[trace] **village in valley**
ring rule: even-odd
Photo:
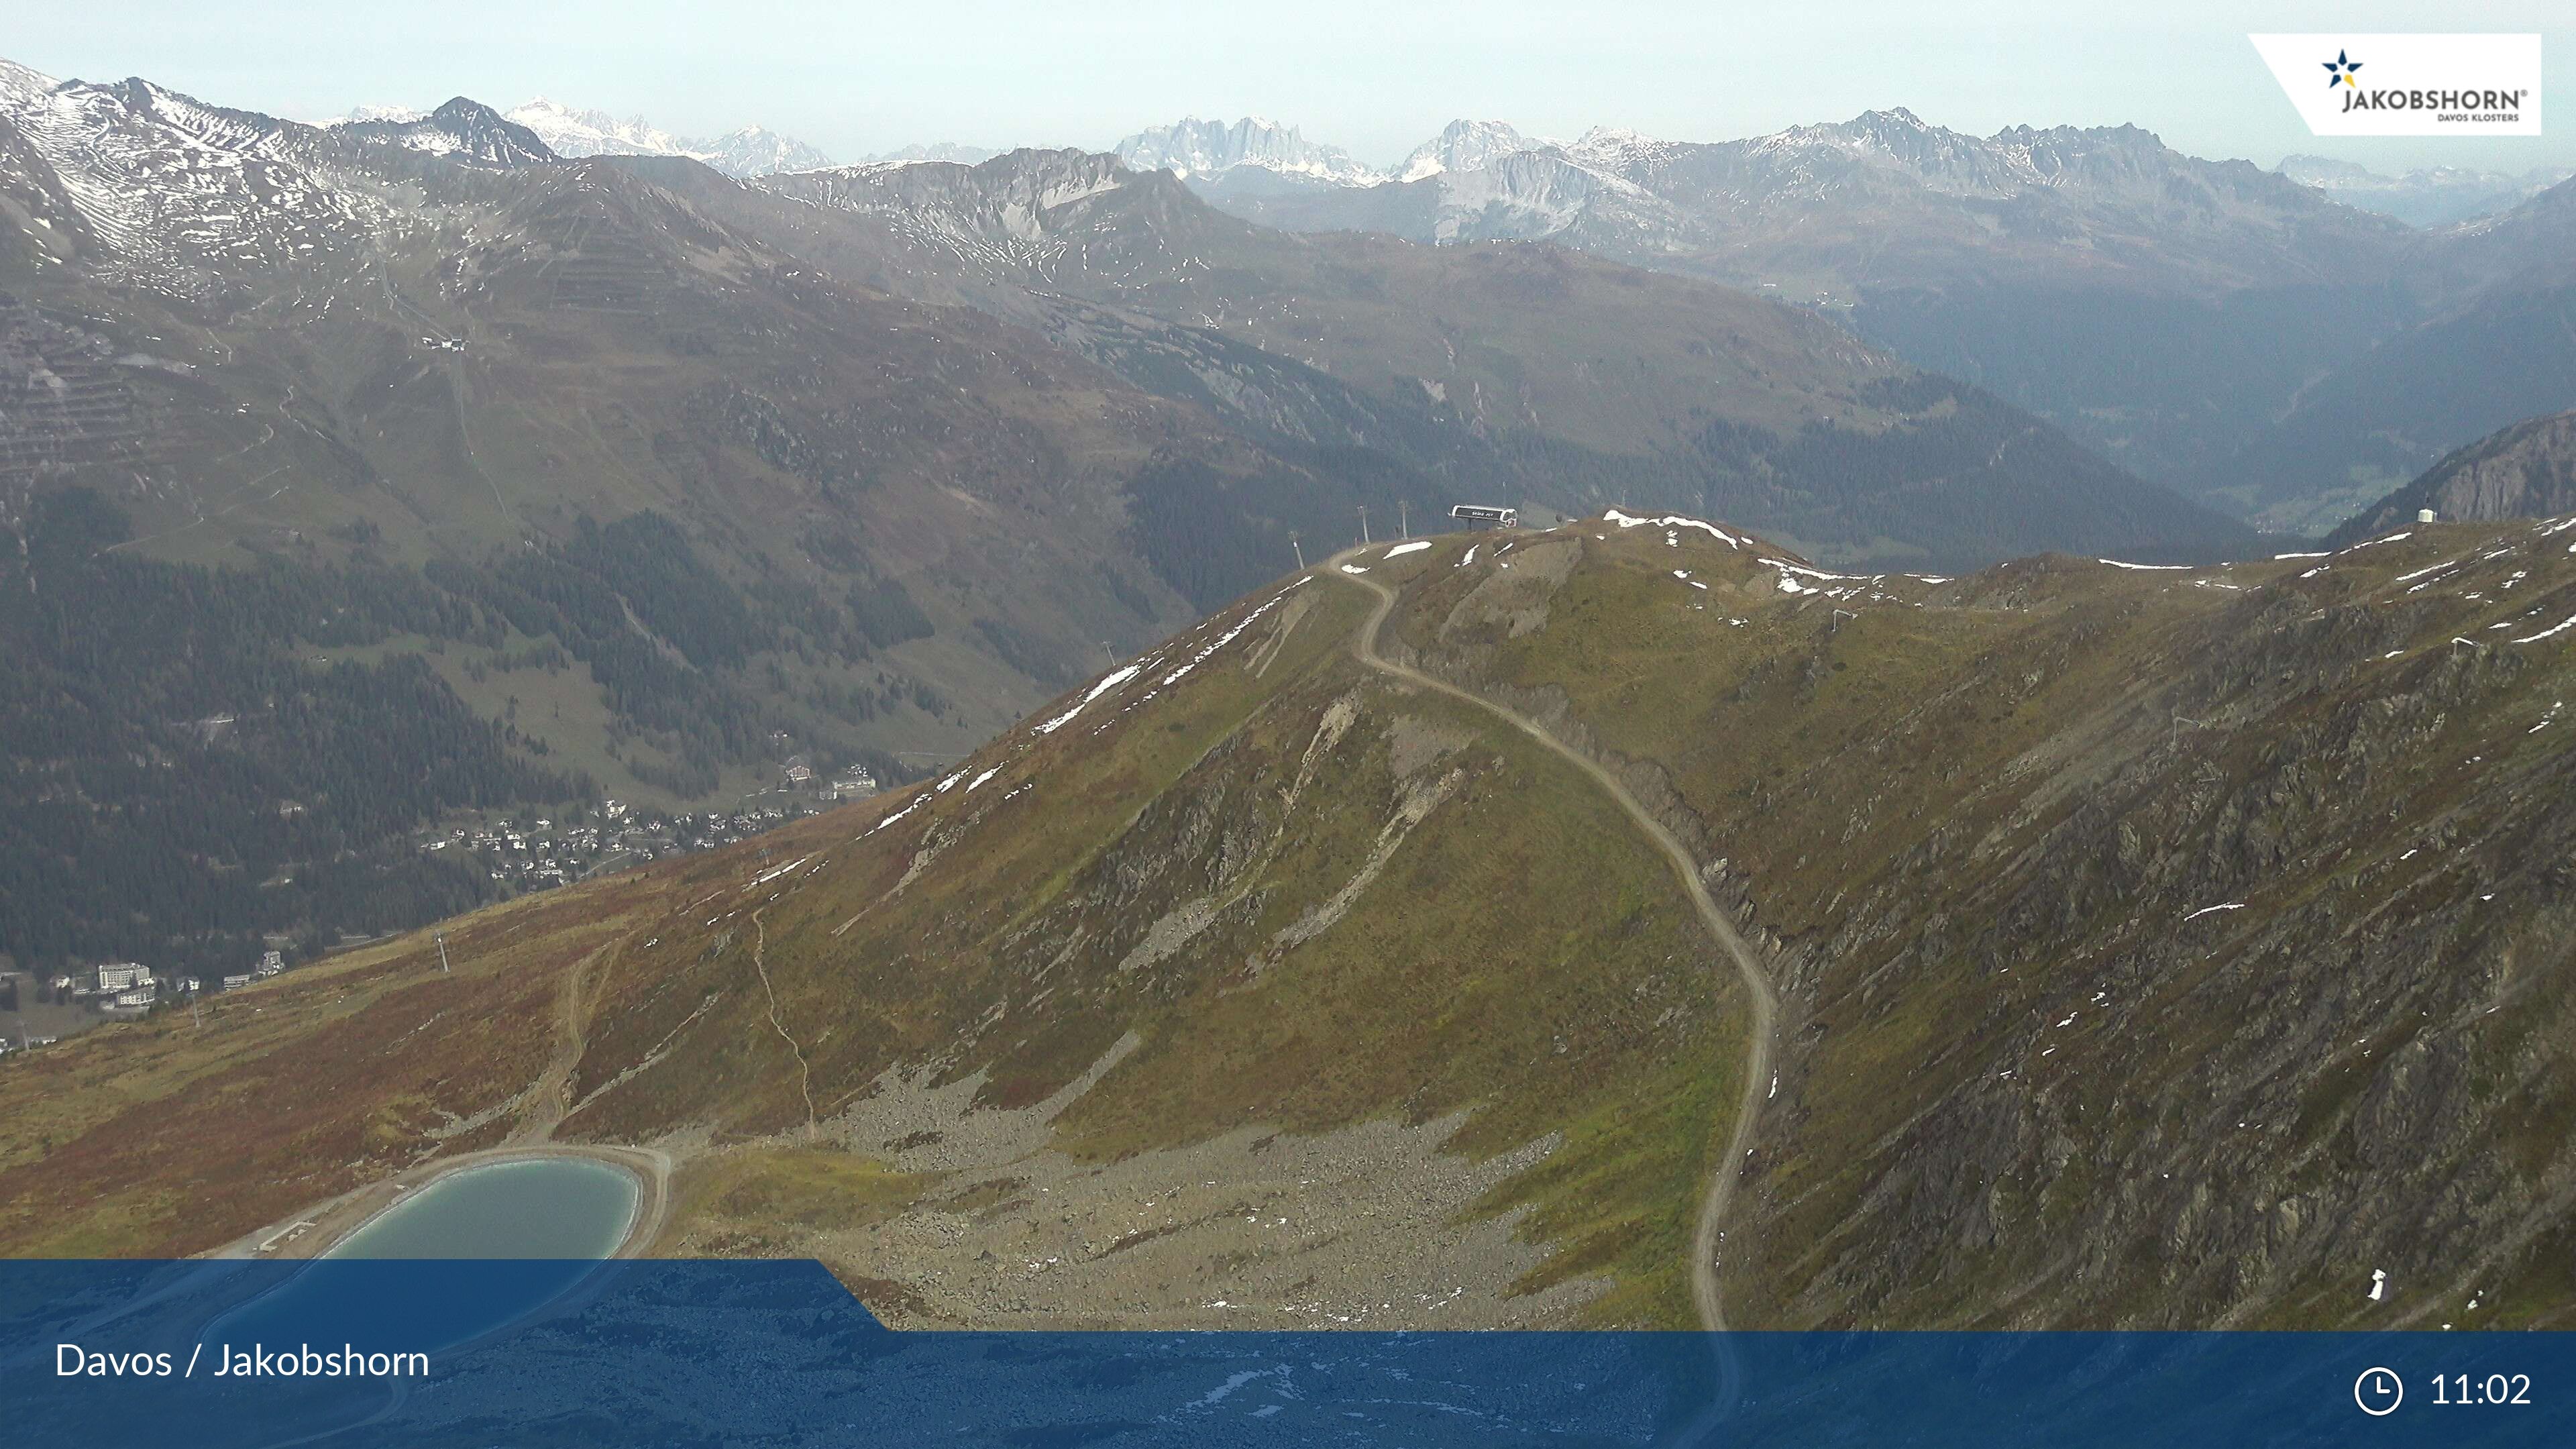
[[[474,853],[490,878],[520,891],[546,889],[633,864],[733,843],[841,802],[875,795],[882,786],[866,766],[852,765],[822,782],[805,756],[790,756],[780,768],[780,785],[741,797],[733,808],[663,814],[640,812],[621,800],[607,799],[581,819],[530,818],[523,823],[504,815],[426,833],[419,839],[422,852],[458,850]]]
[[[543,891],[668,856],[732,844],[842,802],[874,795],[883,787],[870,768],[854,763],[821,780],[806,756],[792,755],[779,766],[779,785],[742,796],[731,809],[646,813],[612,797],[564,818],[494,815],[425,831],[416,842],[423,853],[467,852],[506,895]],[[215,976],[163,974],[141,961],[104,962],[48,976],[12,969],[0,955],[0,1057],[56,1043],[64,1036],[105,1021],[138,1017],[212,993],[239,990],[283,973],[294,963],[283,943],[271,947],[237,973]],[[346,939],[342,947],[364,944],[370,937]]]

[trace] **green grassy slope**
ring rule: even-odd
[[[1688,845],[1781,995],[1777,1089],[1763,1095],[1726,1229],[1720,1286],[1734,1326],[2558,1324],[2568,1312],[2569,1071],[2569,716],[2576,527],[2524,524],[2432,528],[2322,556],[2186,571],[2041,557],[1962,579],[1830,576],[1730,529],[1596,519],[1545,533],[1463,535],[1352,561],[1400,592],[1381,649],[1537,720],[1605,765]],[[559,1006],[552,1050],[460,1060],[435,1081],[357,1082],[303,1131],[378,1134],[296,1180],[320,1189],[454,1151],[439,1114],[585,1141],[657,1144],[681,1161],[669,1251],[818,1253],[877,1301],[939,1321],[990,1321],[946,1298],[957,1274],[1007,1275],[939,1251],[1039,1228],[1085,1269],[1206,1220],[1068,1236],[1092,1184],[1136,1172],[1248,1193],[1263,1150],[1377,1124],[1464,1120],[1442,1151],[1498,1169],[1459,1207],[1389,1211],[1360,1183],[1334,1252],[1415,1255],[1486,1221],[1545,1251],[1481,1290],[1497,1301],[1575,1289],[1586,1322],[1689,1323],[1689,1239],[1746,1061],[1741,991],[1650,845],[1585,777],[1487,713],[1363,668],[1349,650],[1372,601],[1336,564],[1262,591],[1049,706],[936,782],[729,851],[667,864],[458,928],[519,953]],[[483,957],[451,983],[422,976],[417,939],[268,990],[288,1014],[264,1066],[197,1046],[173,1019],[95,1033],[0,1078],[0,1244],[14,1252],[199,1247],[256,1224],[216,1199],[182,1210],[184,1159],[150,1149],[175,1091],[216,1099],[278,1062],[342,1076],[356,1046],[504,1006]],[[1125,1280],[1119,1323],[1198,1322],[1205,1292]],[[31,1107],[74,1077],[120,1106],[83,1123]],[[1219,1273],[1278,1251],[1255,1243],[1199,1264]],[[894,1110],[945,1090],[957,1106],[936,1120]],[[1035,1147],[977,1148],[1015,1122]]]
[[[1687,528],[1516,549],[1513,560],[1573,547],[1582,561],[1545,593],[1548,627],[1517,633],[1470,568],[1419,589],[1396,624],[1428,668],[1538,706],[1656,790],[1773,943],[1792,1039],[1778,1103],[1767,1111],[1726,1288],[1742,1322],[1934,1325],[2443,1323],[2560,1322],[2573,1287],[2557,1251],[2573,1164],[2549,1124],[2576,1102],[2560,983],[2569,965],[2567,719],[2576,575],[2565,531],[2523,524],[2430,529],[2334,555],[2197,571],[2141,571],[2064,558],[2031,560],[1953,583],[1818,579],[1769,567]],[[2374,1267],[2399,1284],[2387,1308],[2364,1298]]]

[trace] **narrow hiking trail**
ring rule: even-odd
[[[794,1056],[800,1075],[800,1089],[806,1112],[805,1137],[810,1141],[817,1133],[816,1111],[811,1089],[810,1066],[801,1046],[783,1024],[776,995],[765,966],[765,926],[762,920],[764,906],[751,912],[750,920],[755,929],[753,960],[767,1000],[769,1019],[778,1036],[787,1044]]]
[[[1708,894],[1690,852],[1605,769],[1527,717],[1465,689],[1382,657],[1377,646],[1379,631],[1398,600],[1395,591],[1372,579],[1337,570],[1346,555],[1329,560],[1317,573],[1360,586],[1378,595],[1378,604],[1354,635],[1353,652],[1361,663],[1397,679],[1461,700],[1504,720],[1580,770],[1607,795],[1668,858],[1702,922],[1732,962],[1753,1004],[1753,1021],[1741,1098],[1730,1140],[1702,1202],[1693,1240],[1691,1274],[1693,1299],[1703,1326],[1713,1333],[1725,1328],[1716,1270],[1721,1225],[1739,1181],[1772,1071],[1778,1006],[1774,989],[1729,919]]]

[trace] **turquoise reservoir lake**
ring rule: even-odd
[[[275,1287],[217,1318],[203,1333],[209,1341],[242,1345],[353,1344],[371,1351],[439,1351],[478,1338],[543,1308],[597,1272],[625,1240],[639,1208],[642,1186],[632,1173],[602,1161],[551,1156],[493,1163],[444,1175],[403,1199]],[[433,1269],[401,1260],[442,1260]]]
[[[634,1175],[611,1164],[580,1158],[551,1157],[509,1161],[471,1168],[436,1179],[361,1227],[323,1256],[347,1259],[598,1259],[612,1255],[630,1230],[641,1195]]]

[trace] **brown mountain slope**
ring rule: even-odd
[[[1715,1268],[1730,1325],[2547,1325],[2576,1303],[2562,1251],[2576,1164],[2552,1127],[2576,1102],[2558,981],[2570,967],[2568,718],[2576,580],[2568,523],[2440,526],[2325,555],[2191,571],[2044,557],[1959,580],[1823,574],[1730,529],[1622,515],[1557,530],[1375,548],[1259,594],[1056,703],[937,782],[726,854],[661,867],[463,926],[477,944],[450,981],[417,939],[220,1004],[206,1033],[274,1032],[257,1065],[169,1016],[30,1056],[0,1076],[0,1220],[10,1252],[203,1247],[259,1225],[285,1192],[235,1204],[187,1185],[242,1179],[217,1135],[170,1132],[174,1102],[237,1103],[228,1131],[261,1132],[257,1070],[347,1085],[310,1112],[300,1184],[316,1196],[531,1125],[568,1141],[651,1145],[679,1162],[663,1252],[818,1254],[898,1320],[1005,1324],[1689,1323],[1693,1228],[1747,1078],[1747,1000],[1656,850],[1597,783],[1494,712],[1362,667],[1351,653],[1383,582],[1397,591],[1378,649],[1540,724],[1616,777],[1681,843],[1780,995],[1776,1083],[1761,1082]],[[409,1033],[504,1005],[472,995],[532,972],[569,1003],[553,1047],[434,1059]],[[76,1120],[21,1109],[79,1082],[116,1109]]]

